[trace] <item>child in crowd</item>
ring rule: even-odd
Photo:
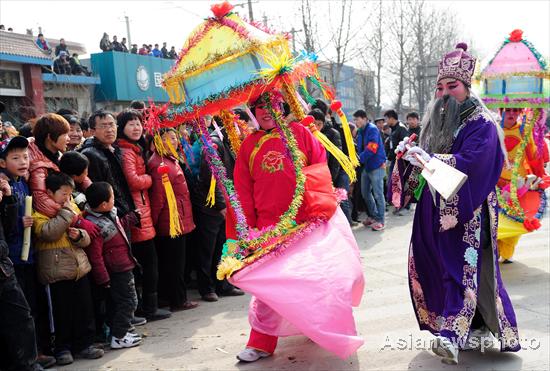
[[[86,199],[84,191],[88,188],[91,183],[90,179],[88,177],[88,168],[89,162],[86,156],[78,152],[71,151],[64,153],[59,162],[59,168],[61,172],[71,177],[76,185],[72,195],[74,201],[82,212],[84,211],[86,203]]]
[[[109,319],[112,337],[111,344],[112,349],[128,348],[139,345],[142,340],[140,336],[130,331],[132,318],[137,307],[137,297],[132,269],[136,266],[136,261],[131,253],[129,241],[117,215],[114,205],[114,193],[112,187],[106,182],[95,182],[86,189],[86,196],[89,208],[85,214],[85,218],[97,226],[101,234],[93,240],[87,251],[92,267],[92,274],[95,284],[109,288],[110,299],[108,311],[110,315]]]
[[[29,165],[28,140],[20,135],[0,142],[0,176],[8,181],[11,188],[11,196],[16,206],[16,217],[14,221],[14,226],[11,231],[5,231],[6,239],[8,243],[10,260],[14,263],[15,275],[28,303],[38,332],[39,324],[45,322],[45,317],[41,316],[44,321],[38,321],[38,298],[40,294],[45,292],[43,288],[37,281],[34,253],[32,244],[26,260],[21,259],[23,245],[23,232],[26,227],[32,227],[33,221],[32,216],[25,216],[25,197],[31,195],[25,178],[28,174]],[[56,362],[54,357],[43,355],[39,353],[38,362],[44,367],[51,367]],[[46,349],[48,344],[47,336],[41,336],[39,343],[39,348]],[[41,335],[47,332],[41,331]]]
[[[186,234],[192,232],[195,227],[193,220],[192,209],[189,192],[183,171],[175,157],[171,156],[161,156],[157,148],[147,164],[148,172],[152,177],[153,183],[149,193],[151,204],[151,216],[157,235],[155,242],[158,256],[159,274],[159,296],[169,302],[172,311],[186,310],[196,308],[198,303],[188,300],[185,279],[186,253]],[[177,202],[177,213],[182,233],[174,238],[170,237],[170,210],[162,177],[158,170],[161,165],[168,176]],[[164,147],[177,149],[179,145],[176,131],[171,128],[160,131]]]
[[[33,318],[28,304],[15,276],[13,264],[9,258],[9,250],[4,235],[4,226],[7,233],[14,228],[13,223],[17,217],[17,204],[11,194],[11,187],[6,179],[0,179],[0,304],[0,347],[2,351],[0,359],[0,370],[10,370],[39,371],[44,369],[37,362],[36,338]]]
[[[88,277],[91,267],[86,255],[82,248],[88,246],[91,240],[97,233],[97,228],[82,218],[76,204],[71,201],[71,194],[75,187],[73,180],[67,175],[62,173],[51,173],[46,179],[47,196],[61,207],[56,216],[52,218],[38,212],[33,213],[34,222],[33,231],[36,237],[35,242],[38,264],[38,275],[41,282],[50,286],[56,337],[55,344],[55,356],[58,365],[67,365],[73,363],[73,352],[82,358],[93,359],[102,357],[104,353],[102,349],[93,346],[95,329],[92,300]]]

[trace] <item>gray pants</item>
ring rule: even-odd
[[[134,278],[132,271],[125,272],[110,273],[110,296],[108,312],[109,312],[111,332],[112,336],[119,338],[123,338],[130,328],[133,317],[138,303]]]

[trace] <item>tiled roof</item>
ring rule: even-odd
[[[0,30],[0,53],[8,54],[12,55],[50,60],[56,56],[46,54],[36,45],[35,41],[37,37],[35,36]],[[87,53],[83,44],[66,41],[67,47],[70,53],[77,53],[80,55]],[[46,38],[53,50],[59,44],[59,40]]]

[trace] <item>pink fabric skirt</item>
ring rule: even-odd
[[[276,252],[263,258],[232,276],[229,280],[232,284],[253,295],[249,311],[249,321],[253,329],[262,333],[277,336],[305,335],[322,347],[342,358],[346,358],[355,352],[365,341],[357,335],[352,307],[360,304],[364,288],[364,280],[358,247],[347,220],[339,207],[337,211],[328,222],[323,224],[281,252]]]

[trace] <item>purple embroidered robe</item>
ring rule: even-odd
[[[498,221],[498,214],[495,186],[500,175],[503,163],[503,157],[496,128],[479,106],[463,123],[457,131],[449,154],[431,154],[468,175],[468,180],[454,197],[447,202],[436,192],[435,203],[428,185],[424,187],[416,208],[409,253],[409,280],[410,292],[420,329],[449,338],[460,346],[466,342],[477,307],[488,327],[501,342],[501,351],[516,351],[520,349],[515,315],[511,302],[503,284],[499,270],[496,237]],[[418,183],[419,168],[415,168],[410,174],[400,173],[404,192],[412,192]],[[396,173],[405,168],[396,166]]]

